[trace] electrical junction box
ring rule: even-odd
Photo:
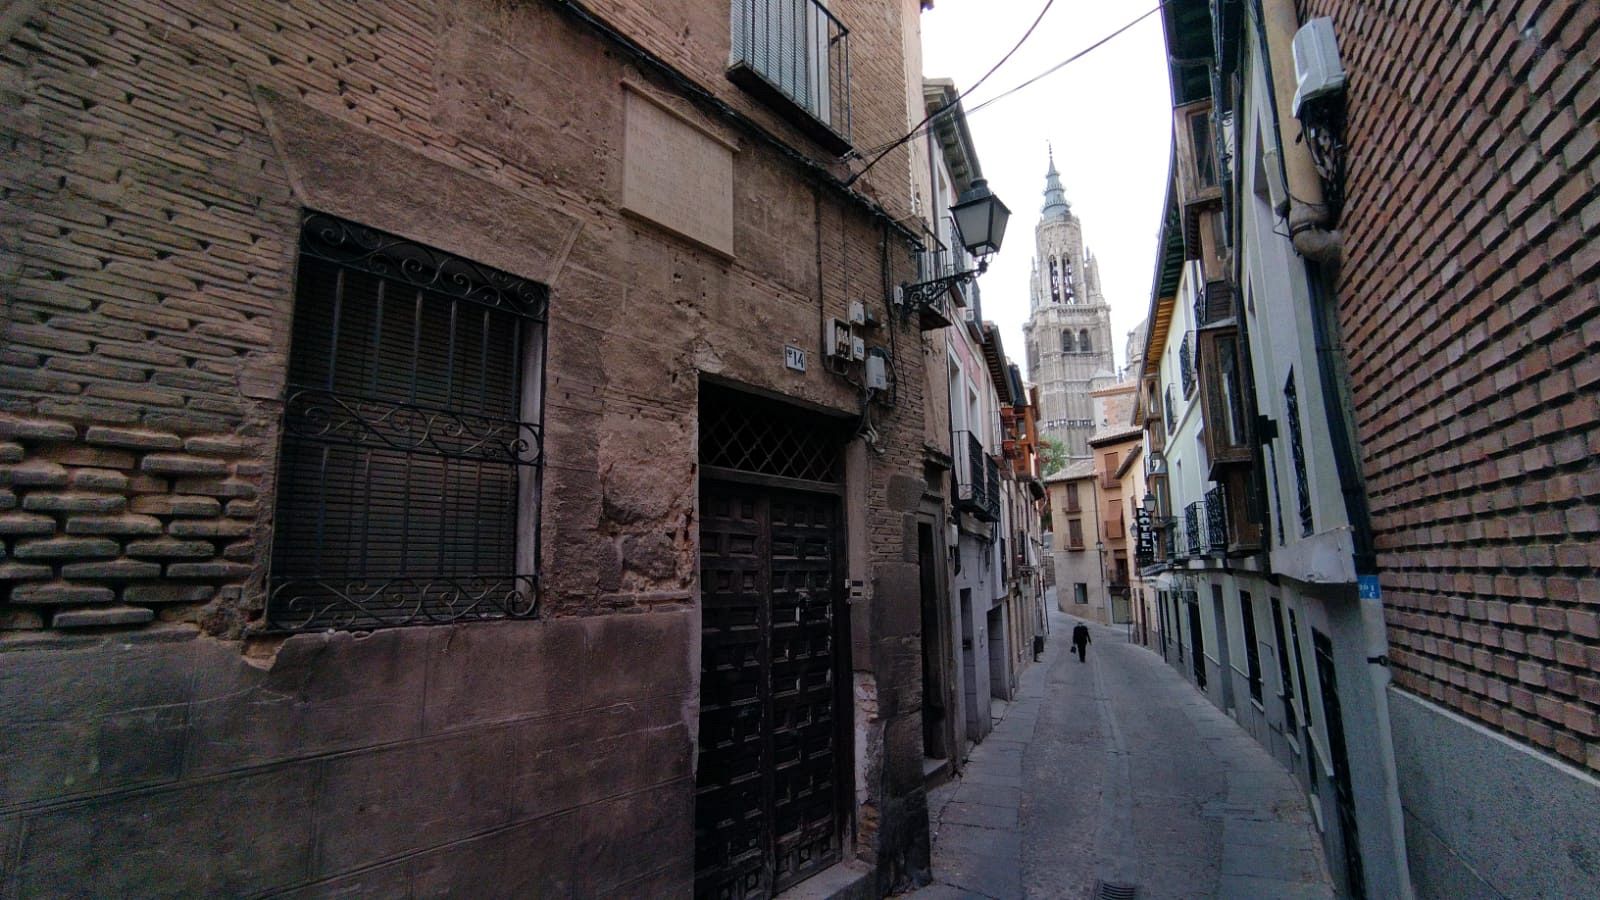
[[[887,390],[888,383],[885,359],[875,351],[873,354],[867,357],[865,369],[865,384],[868,389],[879,391]]]
[[[849,325],[846,321],[834,318],[825,319],[822,328],[822,345],[824,352],[827,356],[841,358],[847,360],[851,359],[853,341]]]
[[[859,337],[850,337],[850,359],[854,361],[860,361],[866,358],[866,347],[863,339]]]
[[[850,302],[849,307],[848,318],[850,323],[854,325],[863,325],[866,321],[866,314],[864,304],[860,302]]]
[[[1338,93],[1345,89],[1346,75],[1341,62],[1331,17],[1312,19],[1299,29],[1292,40],[1292,46],[1297,82],[1292,109],[1296,118],[1300,118],[1305,104],[1323,97]]]

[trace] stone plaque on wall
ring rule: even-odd
[[[733,146],[638,89],[624,83],[625,121],[623,209],[723,254],[733,255]]]

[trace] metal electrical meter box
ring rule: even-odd
[[[887,390],[888,384],[885,360],[877,350],[867,357],[865,368],[865,386],[870,390],[880,391]]]
[[[1299,29],[1293,38],[1292,47],[1298,87],[1293,99],[1293,113],[1299,119],[1304,104],[1344,90],[1347,78],[1341,62],[1332,19],[1325,17],[1311,20]]]
[[[830,357],[836,357],[848,360],[852,357],[852,336],[849,323],[843,320],[835,318],[831,318],[824,321],[822,331],[822,346],[825,354]]]

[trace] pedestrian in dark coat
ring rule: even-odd
[[[1086,661],[1086,649],[1091,640],[1089,630],[1085,624],[1080,623],[1075,626],[1072,636],[1072,641],[1073,647],[1079,656],[1081,663]]]

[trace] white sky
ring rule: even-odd
[[[1036,30],[1017,53],[964,101],[985,178],[1013,213],[1003,245],[981,281],[985,317],[1000,326],[1007,355],[1026,369],[1021,326],[1028,316],[1030,267],[1047,166],[1047,141],[1052,145],[1068,201],[1082,224],[1085,242],[1099,262],[1103,292],[1110,306],[1118,366],[1125,364],[1126,335],[1147,314],[1169,151],[1171,105],[1159,13],[1044,79],[974,114],[972,107],[1028,79],[1094,43],[1155,6],[1154,0],[1055,0]],[[1046,0],[939,0],[921,16],[925,76],[953,78],[958,90],[966,90],[1017,42]]]

